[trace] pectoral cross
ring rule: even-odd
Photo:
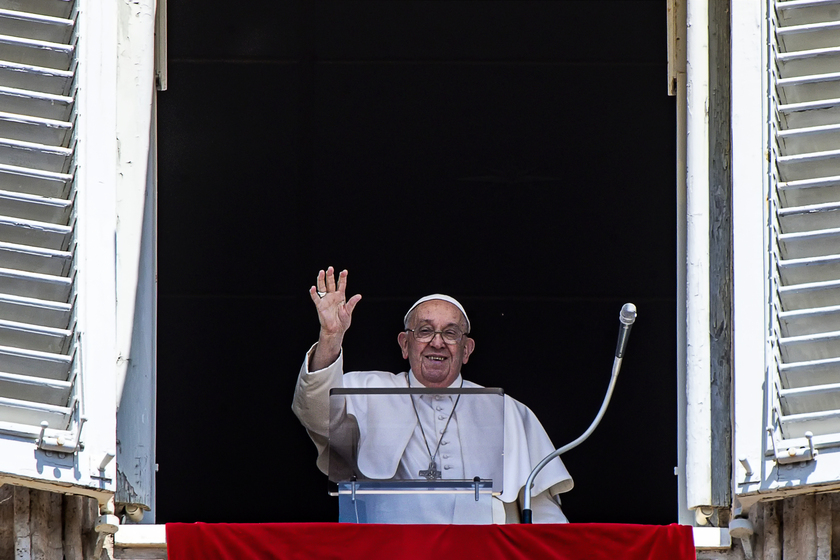
[[[427,470],[420,470],[418,474],[428,480],[433,480],[441,478],[441,472],[436,469],[436,463],[433,461],[431,461]]]

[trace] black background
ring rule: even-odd
[[[405,370],[395,339],[405,310],[421,295],[438,291],[458,297],[470,315],[477,350],[463,370],[468,380],[499,387],[533,409],[558,447],[580,436],[596,414],[608,382],[621,304],[632,300],[640,310],[611,408],[593,437],[563,458],[577,485],[562,498],[566,515],[575,522],[671,523],[676,520],[676,295],[675,101],[667,95],[665,3],[660,0],[594,1],[253,1],[242,4],[173,0],[169,2],[169,89],[159,95],[159,261],[157,522],[192,521],[224,522],[334,521],[338,510],[315,463],[315,448],[290,410],[294,381],[306,350],[317,339],[318,321],[307,291],[321,267],[349,268],[349,292],[364,294],[345,342],[345,369]]]

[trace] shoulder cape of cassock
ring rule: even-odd
[[[400,395],[377,401],[377,406],[367,407],[367,399],[347,398],[347,415],[367,419],[359,424],[358,466],[362,473],[373,479],[388,479],[394,476],[417,422],[409,395]],[[520,489],[524,486],[533,467],[555,449],[540,422],[529,408],[505,394],[504,401],[504,480],[502,500],[509,503],[516,500]],[[465,456],[465,474],[480,472],[482,458],[469,453],[469,442],[484,441],[493,437],[486,433],[486,429],[463,420],[474,414],[497,414],[496,411],[469,409],[480,405],[465,404],[463,408],[459,405],[462,420],[458,424]],[[548,463],[536,478],[533,489],[533,496],[551,488],[551,494],[566,492],[573,488],[573,481],[561,460],[557,458]],[[348,388],[405,388],[405,374],[397,375],[385,372],[350,372],[343,376],[343,387]],[[464,388],[480,388],[477,384],[465,380]],[[463,403],[480,402],[472,399],[464,399]],[[493,422],[482,422],[485,427]]]

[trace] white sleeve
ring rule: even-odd
[[[315,346],[314,344],[307,353],[299,372],[292,405],[292,410],[306,429],[316,446],[318,453],[317,465],[322,472],[327,473],[327,453],[329,430],[329,389],[342,386],[343,368],[343,351],[334,363],[324,369],[310,372],[309,367],[310,358]]]

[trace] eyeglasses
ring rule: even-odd
[[[442,331],[436,331],[431,327],[427,326],[423,326],[417,329],[406,329],[407,332],[412,332],[415,339],[419,342],[431,342],[437,334],[440,334],[444,342],[448,344],[455,344],[461,341],[461,340],[464,335],[460,330],[453,328],[448,328]]]

